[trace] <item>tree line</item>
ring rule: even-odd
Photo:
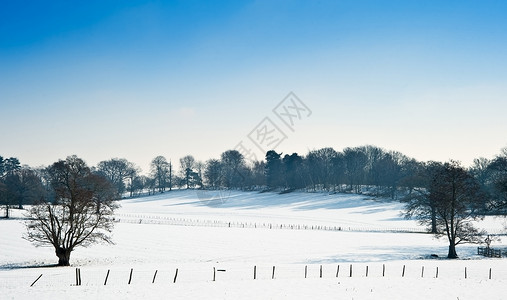
[[[482,158],[476,159],[470,168],[465,168],[458,162],[419,162],[400,153],[373,146],[351,147],[340,152],[328,147],[310,151],[303,157],[296,153],[284,155],[273,150],[268,151],[264,161],[247,162],[244,156],[236,150],[229,150],[222,153],[219,159],[211,159],[203,163],[188,155],[180,159],[179,173],[175,174],[172,163],[162,156],[155,157],[150,164],[150,175],[142,175],[139,167],[125,159],[115,158],[99,162],[96,167],[89,167],[81,158],[70,156],[47,167],[34,169],[20,164],[17,158],[0,158],[0,202],[5,209],[5,217],[9,217],[9,210],[13,207],[22,208],[24,204],[33,204],[28,211],[26,239],[38,245],[52,245],[59,260],[59,265],[69,265],[70,255],[74,248],[101,241],[110,242],[110,233],[113,226],[113,212],[117,205],[115,201],[127,195],[133,197],[146,190],[149,194],[161,193],[174,188],[266,190],[284,193],[296,190],[362,193],[398,199],[405,203],[406,217],[415,218],[428,227],[431,233],[441,236],[446,236],[449,242],[448,258],[457,258],[456,246],[462,243],[479,243],[485,233],[474,227],[472,221],[487,214],[505,214],[507,207],[507,148],[491,160]]]
[[[429,177],[439,162],[420,162],[397,151],[389,151],[379,147],[369,145],[357,147],[347,148],[340,152],[328,147],[309,151],[306,155],[277,153],[274,149],[267,152],[263,161],[248,161],[238,150],[229,150],[222,153],[219,157],[202,162],[189,155],[180,158],[178,168],[163,156],[157,156],[151,161],[149,173],[145,175],[136,164],[123,158],[114,158],[102,161],[89,169],[93,173],[104,177],[113,185],[115,198],[140,196],[144,193],[151,194],[169,191],[175,188],[263,190],[286,192],[297,190],[311,191],[348,192],[402,200],[427,190]],[[8,211],[9,207],[22,207],[39,199],[41,190],[47,189],[47,168],[33,168],[21,164],[17,158],[4,158],[0,156],[0,202]],[[507,208],[507,150],[503,149],[494,159],[479,158],[466,170],[477,182],[486,195],[482,200],[482,209],[497,213],[503,213]]]

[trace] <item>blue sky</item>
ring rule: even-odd
[[[4,1],[0,10],[0,125],[2,132],[0,156],[17,156],[23,164],[46,165],[72,154],[80,155],[91,164],[114,157],[123,157],[137,163],[146,171],[153,156],[162,155],[174,161],[189,153],[202,160],[219,156],[221,152],[236,147],[266,116],[276,122],[288,138],[277,147],[277,151],[306,154],[307,150],[330,146],[340,151],[343,147],[371,144],[399,151],[421,160],[447,160],[452,157],[468,164],[476,157],[492,157],[507,145],[507,34],[507,4],[501,1],[81,1],[74,3],[68,1]],[[292,90],[312,111],[311,116],[298,120],[293,132],[278,121],[271,110]]]

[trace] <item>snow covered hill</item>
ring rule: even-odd
[[[21,238],[24,231],[22,219],[0,220],[3,235],[0,256],[0,289],[4,299],[51,298],[123,298],[127,297],[207,299],[278,299],[282,298],[375,299],[418,299],[428,292],[436,299],[473,299],[485,293],[496,299],[502,299],[499,288],[507,282],[507,264],[502,259],[484,259],[476,255],[476,245],[458,246],[458,253],[463,260],[451,261],[429,258],[431,254],[446,256],[447,243],[428,234],[418,233],[398,233],[393,231],[425,231],[414,221],[401,218],[401,203],[380,200],[358,195],[315,193],[292,193],[280,195],[275,193],[207,191],[170,191],[154,196],[123,200],[116,216],[117,221],[114,233],[115,245],[95,245],[89,248],[77,248],[71,256],[71,268],[46,268],[57,261],[51,248],[36,248]],[[483,224],[497,231],[502,227],[503,219],[488,218]],[[83,275],[82,286],[71,286],[75,283],[73,266],[80,268]],[[108,285],[103,286],[107,270],[111,271]],[[27,288],[40,274],[44,274],[32,288]],[[131,268],[134,272],[131,285],[127,284]],[[177,282],[173,283],[176,269],[180,270]],[[276,266],[275,279],[271,279],[273,266]],[[253,281],[253,267],[259,272]],[[465,282],[464,273],[466,266],[468,274]],[[401,275],[404,264],[407,274]],[[493,279],[488,278],[492,267]],[[440,275],[435,279],[438,266]],[[324,269],[320,278],[320,265]],[[212,280],[215,269],[216,282]],[[349,272],[352,264],[353,277]]]

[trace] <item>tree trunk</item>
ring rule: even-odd
[[[437,227],[436,214],[436,210],[435,206],[432,206],[431,209],[431,233],[433,234],[437,234],[438,232]]]
[[[454,259],[458,258],[456,251],[455,245],[454,242],[451,242],[449,245],[448,258],[450,259]]]
[[[70,255],[72,250],[63,248],[62,247],[58,247],[55,251],[56,255],[59,259],[58,266],[70,266]]]

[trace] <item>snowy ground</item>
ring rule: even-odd
[[[173,191],[160,195],[123,201],[116,217],[118,221],[114,233],[115,245],[100,245],[76,249],[71,258],[72,268],[47,267],[57,261],[51,248],[36,248],[21,238],[24,228],[21,219],[0,220],[3,235],[0,256],[0,293],[3,299],[26,299],[36,297],[40,299],[70,298],[85,299],[130,298],[243,299],[427,299],[429,295],[436,299],[478,299],[486,296],[492,299],[506,299],[502,292],[507,282],[507,262],[502,259],[486,259],[476,256],[476,245],[465,245],[457,247],[461,260],[428,259],[431,253],[445,258],[447,247],[446,240],[437,240],[432,235],[417,233],[396,233],[392,231],[424,231],[416,222],[400,218],[400,203],[374,200],[355,195],[312,193],[293,193],[282,195],[267,193]],[[498,231],[503,227],[504,219],[488,218],[480,224],[491,231]],[[75,267],[81,270],[82,286],[75,286]],[[41,273],[42,277],[33,286],[29,287]],[[177,268],[179,273],[175,284],[173,279]],[[106,287],[104,282],[109,269],[110,273]],[[131,285],[127,284],[132,270]],[[272,280],[274,265],[276,274]],[[257,272],[254,280],[254,266]]]

